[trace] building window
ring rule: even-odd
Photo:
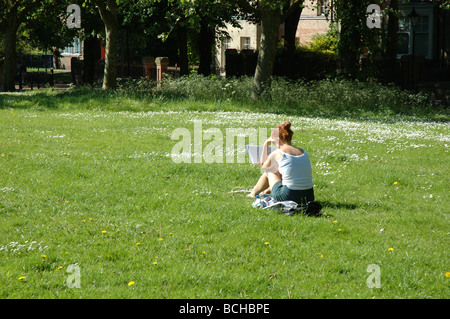
[[[222,46],[223,50],[226,50],[230,48],[231,46],[231,39],[227,37],[225,38],[223,38],[222,41]]]
[[[241,49],[242,50],[249,50],[250,48],[250,37],[242,37],[240,38],[241,46],[240,45]]]
[[[415,54],[424,56],[428,59],[432,59],[433,51],[432,43],[433,35],[433,31],[432,24],[433,14],[432,10],[427,10],[423,9],[419,11],[417,7],[416,10],[420,16],[415,31]],[[398,43],[398,56],[412,54],[413,38],[413,30],[408,17],[407,16],[411,10],[411,8],[403,10],[403,16],[399,20]]]
[[[330,0],[318,0],[317,3],[316,9],[317,13],[317,16],[323,16],[328,14],[330,10],[330,6],[331,6]]]
[[[429,33],[429,16],[421,16],[419,19],[418,24],[416,27],[415,49],[416,54],[428,56],[429,54],[429,42],[430,38]]]
[[[74,38],[72,44],[66,47],[62,50],[62,53],[74,55],[81,55],[82,53],[82,43],[79,38]]]

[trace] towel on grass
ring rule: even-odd
[[[259,197],[252,203],[252,207],[256,208],[269,209],[273,209],[279,212],[284,213],[288,215],[293,215],[297,213],[305,213],[309,215],[318,215],[322,207],[318,202],[309,202],[305,205],[300,205],[293,201],[277,201],[268,195],[263,196],[265,197]]]

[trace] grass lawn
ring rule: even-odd
[[[163,103],[157,100],[143,102],[139,99],[59,94],[48,90],[40,93],[2,94],[0,111],[0,298],[446,298],[450,294],[448,162],[449,125],[446,121],[329,118],[295,114],[271,114],[257,110],[240,112],[236,105],[177,100]],[[227,128],[271,128],[287,119],[292,122],[294,132],[293,143],[307,150],[312,162],[316,198],[324,206],[321,217],[289,216],[272,211],[251,208],[252,201],[242,193],[229,193],[233,188],[253,186],[260,174],[259,168],[247,163],[175,163],[170,156],[177,141],[170,138],[175,128],[185,128],[194,134],[194,121],[201,121],[204,131],[217,127],[224,135]],[[81,288],[68,288],[68,280],[73,274],[67,271],[72,264],[78,264]],[[380,289],[369,285],[374,265],[379,269]],[[230,152],[223,140],[224,152]]]

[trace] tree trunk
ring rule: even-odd
[[[16,48],[17,32],[19,24],[17,17],[17,9],[13,7],[11,11],[10,11],[6,21],[6,29],[4,34],[4,38],[5,58],[3,66],[3,75],[0,90],[5,92],[7,91],[11,92],[15,91],[16,64]]]
[[[199,57],[200,61],[199,66],[198,73],[207,76],[211,74],[212,52],[214,44],[215,36],[215,28],[210,26],[207,19],[205,17],[201,17],[200,24],[200,30],[198,47],[199,49]]]
[[[302,6],[300,2],[296,2],[293,6],[292,12],[285,18],[284,23],[285,26],[284,31],[284,49],[286,58],[283,62],[284,66],[284,73],[288,78],[293,78],[295,74],[295,70],[294,66],[295,62],[296,40],[296,34],[298,25],[302,10]]]
[[[258,99],[265,93],[269,92],[271,84],[271,78],[273,71],[273,67],[277,48],[279,29],[282,20],[282,16],[280,10],[271,8],[269,5],[261,5],[261,36],[260,45],[253,83],[253,98]]]
[[[395,78],[397,49],[398,33],[397,35],[399,25],[398,22],[398,0],[392,0],[390,3],[390,9],[388,15],[388,20],[386,40],[385,63],[385,81],[389,82],[393,82]]]
[[[119,26],[117,16],[117,5],[115,0],[108,0],[106,4],[101,0],[97,0],[96,3],[98,6],[99,12],[105,26],[106,37],[105,58],[105,64],[103,84],[103,89],[116,89],[117,85],[117,56],[118,34],[118,30]]]
[[[98,39],[94,37],[90,38],[84,39],[83,54],[84,58],[83,63],[82,79],[83,83],[93,83],[95,79],[96,73],[96,68],[98,61],[100,58],[100,43]]]
[[[189,73],[188,53],[187,32],[187,27],[185,26],[180,26],[177,30],[177,34],[178,46],[179,54],[180,72],[180,76],[188,75]]]
[[[341,23],[340,40],[338,45],[339,57],[339,68],[343,75],[352,78],[356,77],[358,69],[358,54],[361,48],[361,32],[360,28],[361,20],[361,13],[364,9],[359,0],[343,0],[339,9],[339,14]]]
[[[106,27],[106,37],[105,60],[105,66],[103,84],[103,89],[116,89],[117,85],[117,42],[118,30],[117,26],[111,25]]]

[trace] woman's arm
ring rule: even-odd
[[[278,167],[277,160],[278,150],[276,150],[269,155],[266,160],[261,166],[262,170],[266,172],[275,173],[278,171]]]
[[[265,163],[269,155],[269,146],[273,141],[274,140],[270,137],[265,141],[263,146],[263,150],[261,154],[260,159],[261,166]]]

